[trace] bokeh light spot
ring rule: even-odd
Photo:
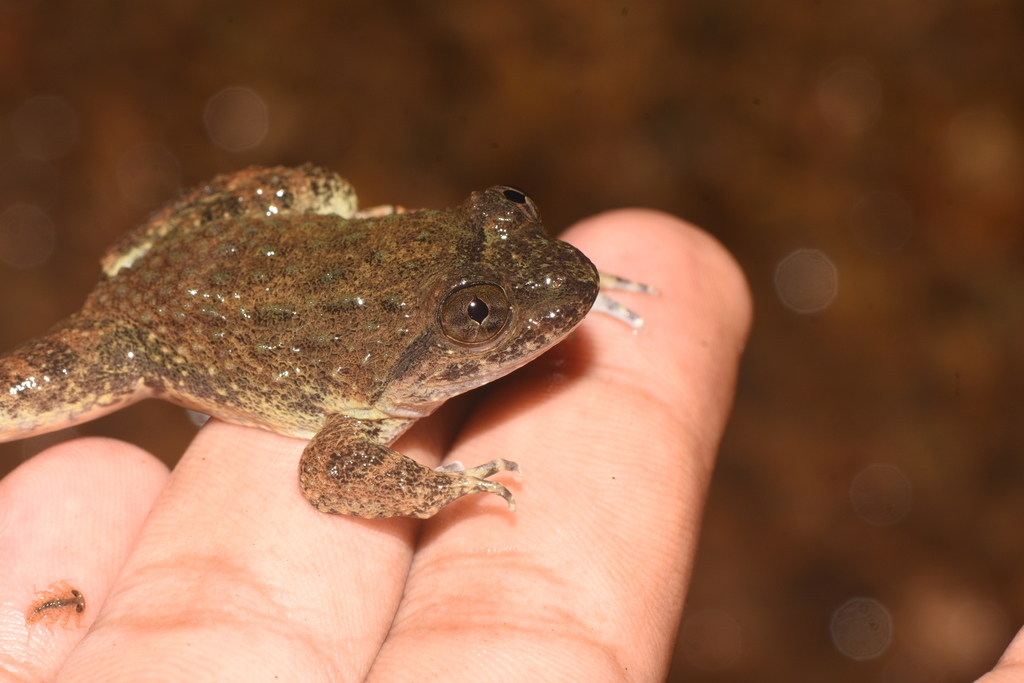
[[[116,169],[118,183],[122,193],[131,203],[144,208],[151,208],[159,205],[176,195],[180,186],[180,170],[179,163],[175,155],[161,145],[152,143],[141,143],[124,153],[119,160]]]
[[[871,192],[853,205],[849,215],[849,222],[855,241],[864,251],[877,255],[889,255],[897,252],[909,242],[912,233],[913,221],[911,207],[898,195],[891,192]]]
[[[776,267],[774,281],[776,293],[783,305],[799,313],[812,313],[824,310],[833,302],[837,294],[838,282],[837,269],[830,259],[821,251],[813,249],[799,249],[782,258]]]
[[[846,65],[830,68],[818,82],[817,93],[818,106],[825,121],[839,131],[849,134],[861,132],[871,126],[880,116],[882,105],[882,92],[881,85],[877,77],[865,68]]]
[[[851,504],[858,517],[866,523],[877,526],[891,525],[902,520],[910,510],[912,498],[912,486],[909,480],[900,469],[892,464],[871,464],[861,470],[852,480],[849,492]]]
[[[72,150],[78,140],[78,127],[76,115],[69,105],[60,98],[51,96],[37,96],[26,101],[15,110],[11,119],[11,128],[13,137],[20,150],[27,155],[47,159],[54,159],[65,155]]]
[[[721,671],[734,665],[741,655],[742,649],[742,628],[736,619],[728,612],[718,609],[705,609],[686,616],[681,624],[679,642],[683,654],[692,665],[704,671]]]
[[[853,598],[845,603],[833,613],[830,628],[833,643],[839,652],[853,660],[864,660],[873,659],[883,654],[891,642],[893,628],[890,614],[882,604],[872,598]]]
[[[249,88],[233,86],[222,90],[209,99],[205,107],[203,118],[209,136],[215,144],[228,151],[237,152],[254,148],[261,143],[269,130],[269,116],[267,106],[262,98]]]
[[[12,267],[22,269],[32,268],[45,262],[54,249],[54,226],[48,215],[40,208],[32,205],[20,204],[9,207],[0,214],[0,260]]]

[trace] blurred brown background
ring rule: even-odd
[[[968,681],[991,666],[1024,619],[1024,492],[1021,329],[1024,300],[1024,4],[1011,2],[801,0],[797,2],[600,0],[503,3],[449,0],[360,3],[166,0],[155,4],[0,0],[0,347],[11,348],[76,309],[98,275],[98,258],[113,239],[182,187],[252,164],[322,163],[352,179],[365,205],[451,206],[475,189],[501,182],[528,189],[554,231],[602,209],[633,205],[661,208],[702,225],[733,250],[748,275],[756,302],[756,324],[743,365],[735,412],[716,473],[672,681]],[[132,440],[174,462],[196,430],[181,410],[152,400],[78,429]],[[4,472],[47,443],[43,438],[0,446]]]

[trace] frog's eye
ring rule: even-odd
[[[511,316],[508,297],[502,288],[493,284],[481,283],[462,286],[449,293],[440,306],[439,315],[440,326],[446,336],[456,342],[466,344],[481,344],[492,340],[504,330]]]
[[[505,188],[502,192],[506,199],[517,204],[526,204],[528,199],[526,193],[511,186]]]
[[[539,210],[534,202],[526,193],[519,189],[511,186],[500,186],[496,188],[502,195],[507,200],[517,205],[520,210],[529,218],[534,221],[540,221]]]

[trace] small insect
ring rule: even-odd
[[[86,606],[85,599],[82,593],[70,585],[66,579],[56,583],[51,584],[48,590],[36,592],[36,599],[25,613],[26,625],[31,626],[37,622],[41,621],[48,626],[58,622],[64,628],[71,628],[68,623],[73,615],[76,627],[82,627],[81,618]]]

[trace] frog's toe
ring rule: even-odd
[[[486,478],[495,474],[501,471],[507,471],[512,473],[516,481],[522,481],[521,468],[518,463],[501,459],[496,459],[487,463],[471,468],[466,468],[461,461],[455,460],[435,468],[435,472],[449,472],[463,474],[473,477],[480,478]]]
[[[478,493],[483,492],[492,493],[500,496],[505,499],[511,512],[515,512],[517,508],[514,498],[510,491],[503,485],[497,482],[480,479],[472,483],[475,488],[467,493]],[[472,479],[470,476],[465,478]]]
[[[496,459],[472,468],[465,468],[457,461],[448,464],[450,466],[458,465],[457,468],[446,470],[447,471],[459,473],[474,478],[484,479],[502,471],[507,471],[512,473],[516,481],[522,481],[521,469],[518,463],[502,459]]]

